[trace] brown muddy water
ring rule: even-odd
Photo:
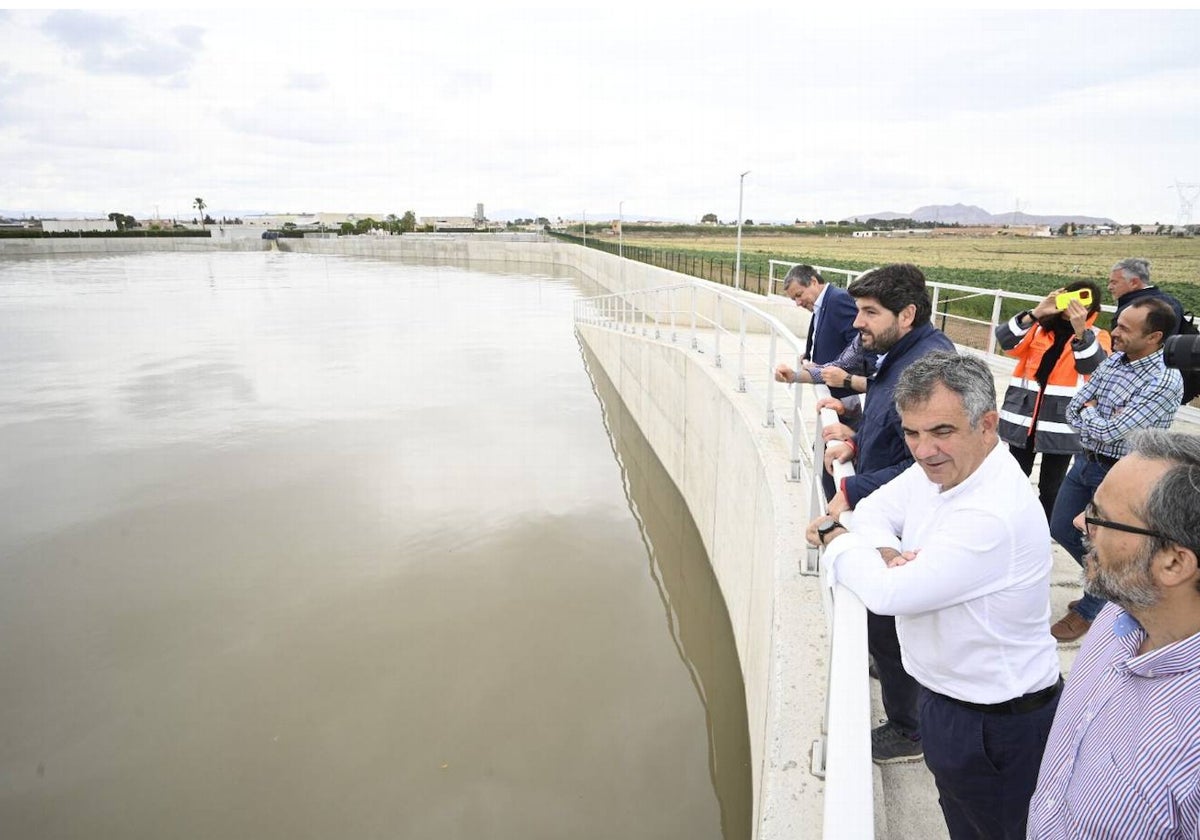
[[[595,291],[573,278],[519,275],[331,257],[254,252],[0,261],[0,838],[748,838],[750,793],[744,700],[728,619],[687,509],[596,364],[589,365],[572,332],[571,302]]]

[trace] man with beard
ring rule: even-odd
[[[1030,804],[1028,837],[1034,840],[1066,838],[1193,838],[1200,836],[1200,568],[1200,437],[1149,429],[1129,436],[1130,452],[1108,472],[1087,509],[1075,519],[1088,544],[1084,577],[1087,590],[1109,601],[1098,616],[1073,665],[1045,750],[1036,789]]]
[[[1143,297],[1122,310],[1112,334],[1114,353],[1097,368],[1091,379],[1080,388],[1067,407],[1067,420],[1079,433],[1083,451],[1076,456],[1060,488],[1050,520],[1051,535],[1082,566],[1085,549],[1073,521],[1087,505],[1106,474],[1127,451],[1126,437],[1136,429],[1169,427],[1179,407],[1184,385],[1179,371],[1164,367],[1162,345],[1175,326],[1174,313],[1164,300]],[[1103,605],[1102,599],[1086,591],[1081,599],[1072,603],[1064,616],[1052,625],[1051,632],[1059,642],[1072,642],[1085,634]]]
[[[867,272],[848,287],[859,311],[853,325],[859,330],[864,349],[878,354],[877,372],[867,393],[857,432],[840,425],[826,429],[825,469],[831,473],[833,460],[855,460],[855,474],[843,481],[827,507],[827,514],[834,520],[913,464],[893,397],[898,380],[906,368],[922,356],[940,350],[954,352],[954,344],[930,323],[931,307],[922,271],[910,264],[893,264]],[[921,686],[904,670],[894,616],[868,612],[868,647],[878,675],[887,721],[872,732],[873,759],[880,764],[916,760],[922,756],[917,709]]]

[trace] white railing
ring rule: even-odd
[[[735,293],[705,284],[693,282],[579,299],[575,303],[574,320],[678,344],[684,340],[690,348],[708,356],[713,366],[731,371],[735,390],[751,395],[761,412],[763,425],[778,430],[788,448],[790,460],[789,479],[801,481],[813,446],[806,423],[801,422],[802,387],[788,389],[774,380],[774,369],[784,359],[798,370],[805,345],[783,323],[752,305]]]
[[[724,352],[736,341],[735,374],[730,378],[733,389],[756,397],[765,426],[778,428],[788,444],[791,462],[789,479],[810,481],[810,519],[822,514],[825,504],[821,480],[825,444],[819,429],[840,420],[830,408],[819,411],[818,434],[811,435],[801,417],[802,386],[795,386],[784,396],[786,423],[776,424],[778,392],[785,391],[774,382],[774,369],[783,355],[798,369],[804,345],[785,325],[731,293],[695,282],[588,298],[575,302],[574,320],[681,346],[709,355],[714,367],[727,368]],[[820,739],[813,743],[811,772],[824,780],[824,837],[869,840],[875,837],[872,762],[870,748],[871,705],[867,666],[866,609],[856,595],[840,585],[830,587],[820,568],[818,549],[809,549],[800,561],[801,572],[812,575],[820,574],[829,643],[826,699]],[[836,464],[835,482],[854,473],[850,464]],[[815,386],[816,399],[830,394],[826,386]],[[725,326],[727,309],[737,326]],[[747,328],[754,325],[763,328],[751,335]]]
[[[874,838],[873,772],[870,740],[871,718],[870,686],[866,664],[868,660],[866,610],[858,596],[840,584],[830,585],[826,568],[818,560],[823,549],[810,547],[805,558],[809,573],[819,572],[829,643],[826,697],[821,739],[813,743],[811,772],[825,780],[823,836],[827,838]],[[830,408],[819,410],[812,457],[813,468],[810,475],[810,522],[825,512],[826,503],[822,482],[825,444],[822,433],[824,428],[840,422],[840,417]],[[849,463],[835,462],[832,469],[835,486],[855,472]],[[817,400],[831,395],[823,384],[815,387]],[[842,514],[841,521],[849,526],[853,513]]]
[[[1040,296],[994,289],[986,289],[933,281],[927,279],[926,285],[930,293],[933,324],[945,332],[949,323],[962,327],[977,327],[981,330],[987,329],[980,348],[990,357],[997,350],[994,328],[999,322],[1003,301],[1010,300],[1031,304],[1030,309],[1044,298]],[[946,306],[973,298],[991,298],[992,302],[989,320],[945,311]],[[865,272],[819,266],[813,266],[827,281],[846,287]],[[773,294],[782,294],[782,282],[788,270],[801,263],[776,260],[769,260],[770,289]],[[1105,304],[1100,308],[1105,312],[1115,312],[1115,306]]]

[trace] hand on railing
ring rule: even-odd
[[[823,438],[826,442],[839,441],[849,441],[855,436],[855,432],[851,427],[844,423],[834,423],[823,426],[822,433]]]
[[[850,442],[839,440],[828,442],[824,452],[823,462],[825,471],[833,475],[835,463],[844,463],[851,460],[854,454],[854,447]]]
[[[775,369],[774,374],[775,382],[792,383],[796,381],[796,372],[792,367],[785,363],[780,363]]]

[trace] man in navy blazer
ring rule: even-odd
[[[797,265],[790,270],[784,280],[783,294],[814,314],[808,331],[805,359],[819,365],[835,360],[859,333],[852,325],[858,313],[854,300],[846,290],[826,283],[816,269],[809,265]],[[830,390],[835,397],[845,396],[855,392],[845,388],[834,388]]]

